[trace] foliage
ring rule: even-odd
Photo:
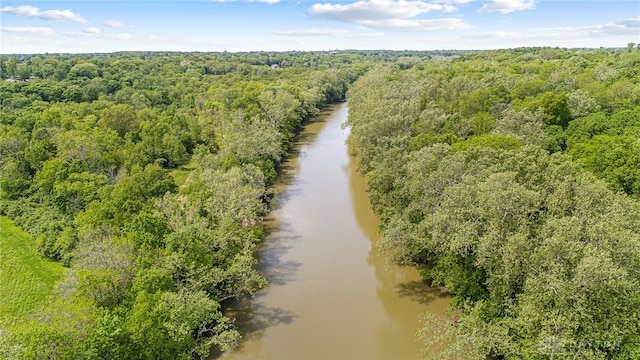
[[[2,57],[0,112],[0,213],[12,219],[31,236],[23,236],[2,217],[2,275],[3,295],[1,306],[11,321],[0,328],[0,358],[132,358],[148,359],[205,358],[213,345],[225,351],[240,338],[232,320],[222,314],[226,300],[254,294],[267,283],[255,269],[254,249],[265,237],[259,224],[272,205],[270,186],[303,121],[318,112],[327,103],[343,100],[347,86],[368,68],[367,53],[322,54],[298,53],[185,54],[181,53],[122,53],[111,54]],[[35,256],[35,251],[69,268]]]
[[[0,211],[26,231],[32,243],[3,222],[2,255],[11,254],[10,264],[29,262],[23,283],[15,270],[6,270],[16,294],[1,303],[13,319],[0,327],[0,358],[141,358],[203,358],[214,345],[224,350],[236,343],[239,334],[223,311],[226,300],[256,293],[267,282],[255,269],[254,249],[265,237],[259,223],[272,205],[270,186],[303,121],[331,102],[349,99],[350,148],[369,184],[371,204],[382,220],[381,250],[398,263],[419,265],[425,278],[455,294],[452,316],[444,322],[428,319],[421,335],[448,343],[435,356],[452,357],[634,359],[640,347],[640,209],[635,199],[640,195],[640,98],[637,69],[640,53],[634,51],[534,48],[476,52],[410,52],[358,51],[337,53],[134,53],[1,57],[0,140]],[[67,269],[31,256],[33,249],[15,255],[4,250],[30,244],[43,256],[60,261]],[[33,300],[20,309],[15,303],[26,296]],[[43,284],[29,290],[22,283]]]
[[[427,318],[419,335],[435,358],[580,359],[631,359],[637,357],[640,314],[640,207],[638,203],[639,100],[628,86],[638,87],[638,77],[625,71],[619,61],[639,61],[638,53],[533,48],[481,52],[460,57],[428,61],[411,68],[384,66],[359,78],[348,91],[350,136],[349,145],[370,187],[370,202],[382,220],[380,250],[397,263],[419,265],[424,278],[454,294],[453,307],[449,319]]]

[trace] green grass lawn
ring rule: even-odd
[[[0,322],[16,320],[26,315],[30,312],[45,305],[53,296],[54,285],[62,278],[65,269],[59,263],[44,258],[38,253],[33,240],[10,220],[5,217],[0,217]]]

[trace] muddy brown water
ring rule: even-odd
[[[420,357],[421,345],[416,339],[420,315],[428,311],[443,316],[450,300],[437,289],[426,287],[416,269],[391,266],[376,251],[378,220],[370,209],[363,177],[354,171],[354,160],[349,156],[345,142],[349,132],[341,126],[347,118],[348,105],[344,103],[334,106],[309,122],[300,136],[293,155],[283,166],[283,172],[276,189],[277,206],[267,219],[268,235],[258,254],[260,271],[269,279],[269,285],[255,297],[232,304],[227,314],[236,319],[243,338],[238,347],[218,357],[225,360],[236,359],[414,359]]]

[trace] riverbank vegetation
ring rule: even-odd
[[[0,359],[48,358],[65,359],[173,359],[206,357],[212,346],[225,349],[235,344],[240,335],[222,310],[225,300],[256,293],[267,281],[254,270],[253,248],[264,239],[260,221],[270,208],[270,186],[303,121],[328,104],[343,99],[347,86],[367,69],[369,54],[254,53],[238,54],[121,53],[86,55],[50,55],[1,58],[0,143],[0,213],[19,225],[30,237],[23,236],[5,217],[2,221],[2,316],[0,326]]]
[[[0,56],[0,178],[1,270],[0,358],[180,359],[206,357],[212,346],[223,350],[235,345],[240,335],[222,309],[226,300],[256,293],[267,282],[254,268],[253,250],[264,238],[260,222],[271,206],[271,184],[303,121],[331,102],[342,100],[348,87],[350,146],[369,185],[371,205],[382,220],[381,250],[397,263],[420,266],[424,278],[454,294],[452,316],[446,320],[429,318],[421,333],[440,358],[545,358],[634,359],[640,357],[640,112],[640,54],[634,50],[573,50],[534,48],[482,52],[206,53],[131,53],[74,55]]]
[[[372,206],[382,220],[381,250],[397,263],[421,266],[423,278],[454,294],[452,315],[446,320],[429,317],[421,334],[436,358],[576,359],[640,359],[640,156],[640,55],[637,51],[575,50],[533,48],[482,52],[451,58],[437,58],[407,66],[383,65],[361,77],[349,90],[349,123],[353,129],[349,144],[369,185]]]

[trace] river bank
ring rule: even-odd
[[[332,107],[307,123],[298,140],[292,156],[283,164],[282,173],[275,190],[279,206],[267,218],[268,236],[258,253],[259,269],[269,280],[269,286],[253,299],[236,303],[230,308],[230,316],[235,317],[244,338],[238,348],[223,355],[221,359],[267,358],[286,358],[307,359],[318,358],[347,359],[365,358],[370,359],[417,358],[422,347],[416,340],[415,334],[419,326],[419,315],[427,311],[442,315],[450,301],[437,290],[426,286],[415,269],[390,266],[376,251],[378,220],[369,208],[364,178],[356,172],[345,143],[350,130],[341,128],[347,117],[348,105],[343,103]]]

